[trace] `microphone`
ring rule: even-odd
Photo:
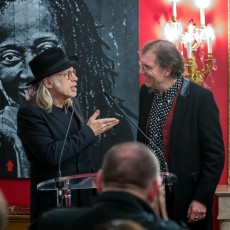
[[[61,203],[63,193],[62,192],[62,188],[64,187],[64,183],[60,181],[61,175],[61,161],[64,150],[64,149],[66,142],[69,131],[73,116],[75,107],[78,99],[80,97],[81,93],[81,91],[75,98],[75,100],[72,110],[70,118],[67,129],[64,140],[61,151],[59,159],[58,167],[57,178],[56,186],[58,190],[57,192],[58,194],[58,205],[56,206],[61,207],[62,205],[62,201]]]
[[[164,180],[165,184],[170,185],[172,185],[176,179],[174,174],[170,173],[169,174],[168,166],[163,153],[157,145],[151,140],[149,138],[133,121],[117,103],[112,96],[107,93],[108,92],[103,91],[103,94],[114,103],[117,107],[132,124],[151,144],[157,149],[164,162],[163,161],[165,169],[166,172],[161,172],[161,174]]]

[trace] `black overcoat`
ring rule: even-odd
[[[53,207],[57,206],[57,200],[55,192],[41,192],[37,190],[38,183],[56,178],[58,173],[59,160],[61,159],[61,177],[65,176],[74,175],[92,172],[91,168],[88,147],[97,139],[90,127],[86,125],[78,102],[75,103],[74,118],[77,123],[78,128],[71,125],[65,144],[64,141],[69,123],[70,119],[62,109],[53,106],[52,111],[48,112],[35,106],[31,102],[27,102],[20,107],[17,115],[18,133],[21,140],[27,156],[27,158],[30,163],[31,193],[31,219],[35,218],[41,213]]]
[[[200,229],[211,229],[212,219],[212,211],[211,209],[216,188],[218,184],[224,165],[224,147],[221,127],[219,117],[219,112],[212,93],[210,90],[206,89],[201,86],[189,81],[183,77],[183,84],[177,99],[171,127],[169,152],[170,154],[169,171],[177,175],[177,182],[172,186],[171,201],[171,206],[169,211],[175,220],[182,220],[186,221],[187,210],[192,200],[196,200],[206,205],[208,209],[206,218],[202,221],[198,221],[196,225],[204,223],[204,226],[211,226],[207,228],[201,227]],[[153,93],[144,85],[140,88],[139,115],[139,126],[141,130],[145,131],[150,108],[153,98]],[[137,140],[146,143],[145,139],[141,133],[138,133]],[[199,229],[197,225],[195,229]],[[205,224],[206,221],[210,224]]]

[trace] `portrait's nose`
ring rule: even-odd
[[[34,78],[33,74],[28,64],[27,69],[27,79],[30,80]]]
[[[27,79],[27,81],[29,81],[34,78],[33,75],[33,74],[29,66],[29,62],[32,60],[35,55],[33,55],[31,51],[26,51],[25,53],[24,66],[23,71],[21,75],[21,78]]]

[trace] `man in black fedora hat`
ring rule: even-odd
[[[57,199],[56,192],[52,191],[37,191],[37,185],[41,182],[54,178],[92,172],[92,167],[89,156],[89,146],[95,142],[97,136],[118,124],[120,121],[114,118],[96,119],[101,112],[97,109],[85,124],[78,101],[74,98],[77,94],[77,83],[78,79],[74,71],[78,58],[75,56],[68,58],[61,48],[54,47],[45,50],[33,58],[29,63],[30,68],[35,78],[27,84],[31,86],[28,88],[27,102],[20,107],[17,115],[18,133],[21,140],[30,164],[31,188],[31,220],[35,219],[39,215],[45,211],[57,206]],[[77,201],[77,206],[83,206],[89,204],[90,195],[85,192],[79,195]],[[74,196],[71,203],[74,204]]]

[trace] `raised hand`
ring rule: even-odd
[[[98,110],[96,110],[94,114],[90,117],[87,123],[87,124],[93,131],[95,135],[96,136],[97,136],[112,128],[119,123],[119,120],[115,118],[109,118],[97,119],[98,115],[99,117],[100,111]]]

